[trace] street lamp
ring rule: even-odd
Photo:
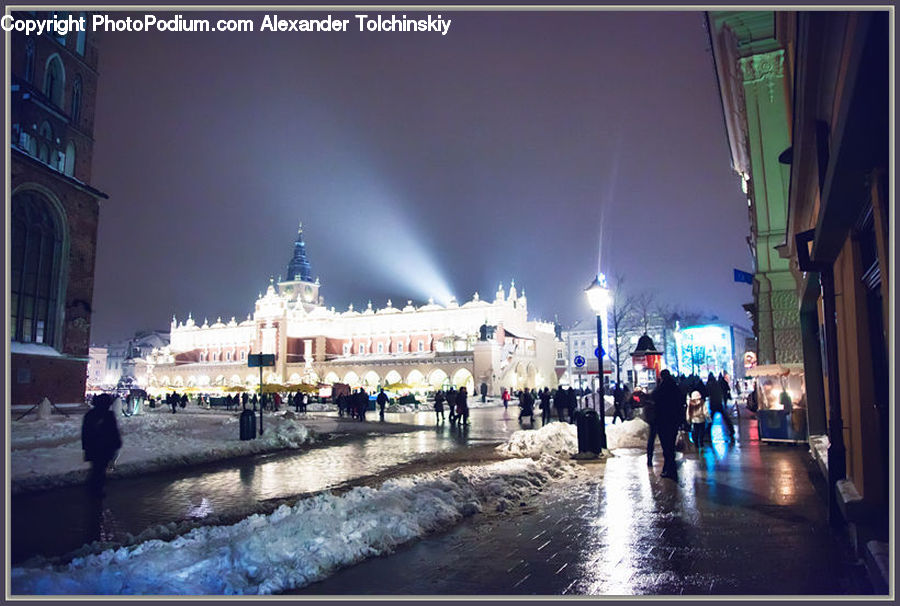
[[[607,309],[609,301],[609,291],[604,274],[598,273],[595,279],[585,290],[591,309],[595,312],[598,347],[597,348],[598,369],[599,385],[598,389],[601,436],[601,446],[605,451],[607,447],[607,442],[605,430],[605,402],[604,398],[605,392],[603,362],[604,351],[603,342],[603,321],[607,314]]]

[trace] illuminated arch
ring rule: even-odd
[[[414,368],[407,376],[406,383],[412,386],[424,385],[426,381],[424,374],[420,371]]]
[[[245,380],[245,384],[249,386],[250,385],[258,385],[259,381],[258,375],[256,373],[252,373],[247,376]]]
[[[395,370],[391,370],[386,374],[384,379],[386,384],[393,384],[402,382],[402,377],[399,372]]]
[[[240,376],[235,374],[231,376],[230,381],[231,386],[240,386],[241,384],[241,380]]]
[[[379,375],[374,371],[370,371],[365,374],[363,378],[363,382],[365,386],[373,388],[378,386],[381,382]]]
[[[162,376],[159,380],[160,387],[161,386],[168,386],[171,384],[170,379],[168,376]]]
[[[194,387],[198,384],[197,383],[196,377],[192,376],[187,377],[187,382],[186,382],[188,387]]]
[[[440,369],[434,369],[429,375],[428,380],[428,384],[432,386],[433,388],[438,389],[442,388],[447,381],[448,381],[448,377],[447,373]]]
[[[307,369],[304,373],[303,378],[303,382],[313,385],[318,385],[320,378],[317,372],[311,369]]]
[[[454,373],[452,382],[457,388],[466,387],[469,394],[474,394],[474,379],[469,369],[461,368]]]
[[[297,373],[292,373],[289,378],[288,383],[291,384],[299,384],[301,381],[301,376]]]
[[[353,387],[357,387],[361,385],[360,377],[353,371],[348,371],[344,377],[343,382]]]
[[[271,384],[281,384],[281,379],[275,372],[270,372],[266,377],[266,383]]]
[[[536,369],[533,364],[529,363],[526,370],[526,386],[529,388],[536,388]]]
[[[201,376],[197,378],[197,386],[201,387],[205,387],[210,385],[210,377],[206,375],[201,375]]]
[[[325,375],[324,383],[329,384],[333,384],[340,381],[339,375],[332,371]]]

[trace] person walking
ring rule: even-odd
[[[682,422],[683,416],[682,405],[683,397],[680,389],[668,370],[663,370],[660,374],[660,383],[653,391],[651,396],[655,404],[656,424],[661,446],[663,451],[664,461],[661,477],[677,480],[677,471],[675,461],[675,443],[678,429]]]
[[[469,425],[469,410],[467,402],[467,390],[465,386],[462,386],[456,396],[457,410],[457,421],[460,426],[465,426]]]
[[[379,408],[379,415],[380,421],[384,422],[385,416],[385,407],[387,403],[389,398],[385,393],[383,387],[379,393],[377,397],[376,402]]]
[[[447,394],[447,402],[449,409],[449,421],[451,425],[455,425],[457,420],[457,414],[456,412],[457,408],[456,404],[457,400],[457,392],[454,387],[451,386],[450,390]]]
[[[437,390],[434,396],[434,408],[436,415],[436,423],[442,423],[444,420],[444,403],[445,397],[442,390]]]
[[[563,418],[564,412],[567,408],[567,393],[565,389],[561,387],[559,387],[554,394],[553,399],[553,404],[556,409],[559,422],[563,422]]]
[[[626,419],[623,410],[623,400],[624,392],[620,383],[617,382],[613,390],[614,410],[612,424],[615,424],[617,419],[620,419],[623,423]]]
[[[692,438],[698,450],[703,448],[704,444],[705,428],[707,420],[707,414],[704,400],[701,396],[699,391],[693,391],[689,396],[685,417],[687,422],[691,425]]]
[[[482,403],[486,403],[486,399],[488,391],[488,387],[486,383],[482,382],[480,386],[481,401]]]
[[[568,423],[574,423],[574,416],[577,405],[577,397],[575,390],[571,387],[569,387],[566,394],[566,404],[568,415]]]
[[[551,396],[549,387],[544,387],[540,394],[540,407],[542,414],[542,426],[550,422],[551,418]]]
[[[502,398],[503,404],[505,411],[508,407],[509,401],[510,401],[511,397],[509,390],[507,388],[503,388],[502,394]]]
[[[367,392],[361,387],[357,395],[357,411],[358,417],[360,421],[366,421],[366,414],[369,403],[369,397]]]
[[[728,432],[728,440],[733,443],[735,441],[733,424],[723,405],[723,394],[718,381],[714,374],[710,371],[706,385],[709,401],[710,420],[714,422],[716,413],[719,413]]]
[[[110,409],[113,399],[111,395],[103,393],[94,397],[92,401],[92,409],[87,412],[83,419],[81,435],[84,460],[91,463],[87,486],[92,497],[101,498],[105,495],[104,490],[107,469],[111,461],[115,460],[118,451],[122,445],[121,437],[114,414]]]

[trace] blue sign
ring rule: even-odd
[[[585,364],[585,359],[584,357],[580,355],[576,355],[574,359],[574,362],[575,366],[580,368],[584,366]]]
[[[734,282],[744,282],[752,285],[754,276],[750,273],[745,272],[734,268]]]

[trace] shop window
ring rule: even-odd
[[[11,214],[11,250],[10,317],[11,336],[14,341],[54,344],[56,335],[62,242],[62,236],[49,201],[37,192],[26,192],[13,195]]]

